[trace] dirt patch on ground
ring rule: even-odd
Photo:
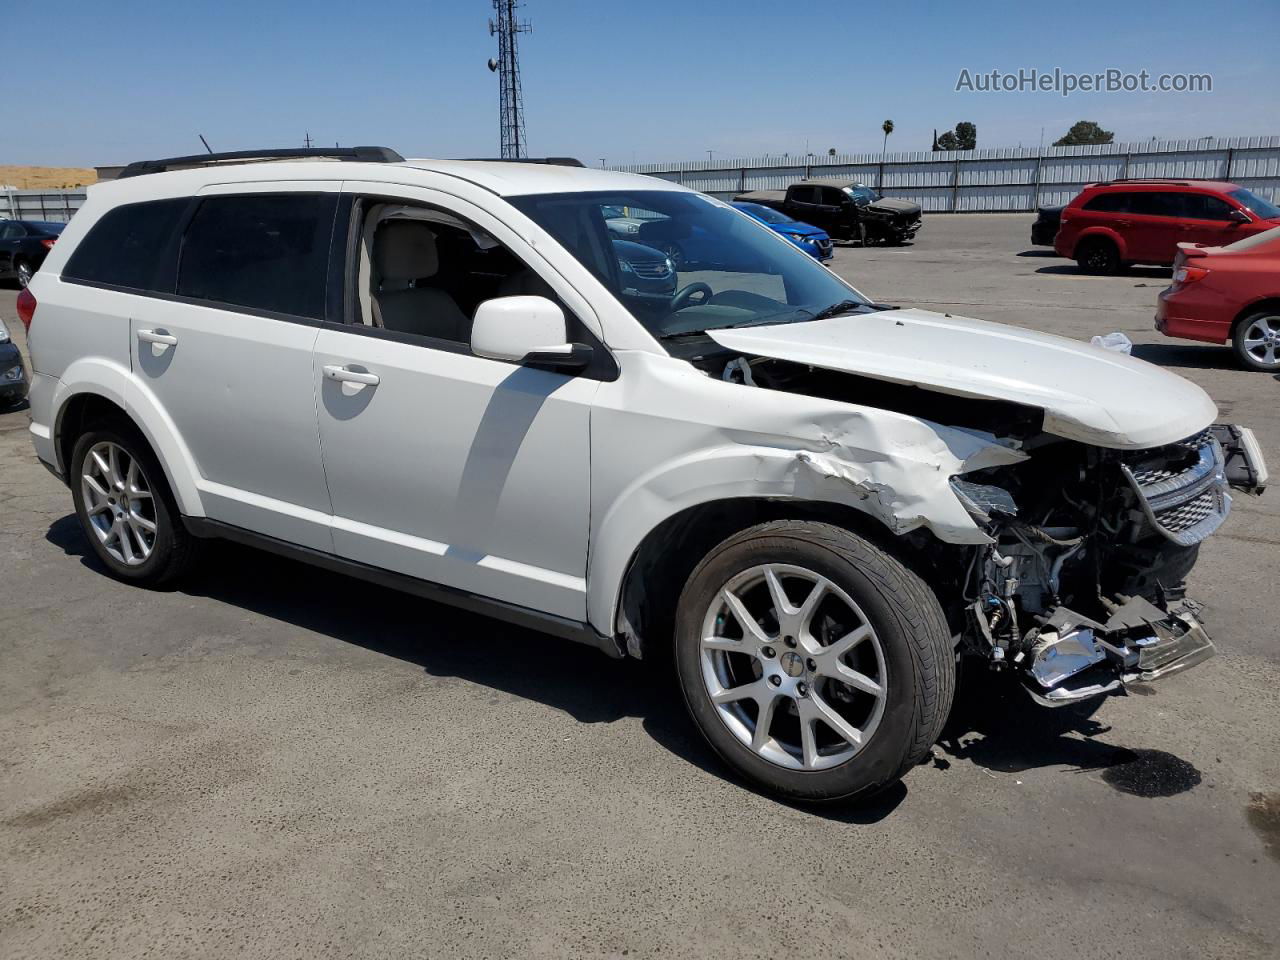
[[[0,165],[0,186],[11,186],[20,189],[55,189],[77,187],[97,183],[97,175],[92,168],[70,168],[6,165]]]

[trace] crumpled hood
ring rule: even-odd
[[[893,198],[882,198],[867,205],[867,209],[878,212],[889,213],[896,215],[907,215],[913,218],[918,217],[921,213],[921,206],[915,202]]]
[[[714,340],[730,350],[926,388],[943,393],[1007,401],[1043,410],[1046,433],[1112,449],[1140,449],[1172,443],[1199,432],[1215,420],[1218,409],[1202,388],[1154,364],[1073,340],[996,323],[917,310],[890,310],[869,314],[848,315],[812,322],[707,332]]]

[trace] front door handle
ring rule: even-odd
[[[178,342],[177,337],[169,334],[161,330],[142,329],[137,331],[137,337],[140,342],[144,342],[167,346],[175,346]]]
[[[381,381],[377,375],[369,372],[353,370],[343,366],[335,365],[325,365],[322,369],[325,377],[338,382],[356,384],[363,386],[376,386]]]

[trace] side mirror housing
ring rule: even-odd
[[[1233,208],[1230,213],[1229,218],[1231,221],[1239,223],[1248,223],[1252,222],[1249,216],[1244,211],[1237,208]]]
[[[590,362],[593,350],[587,345],[568,342],[566,321],[562,309],[549,299],[541,296],[509,296],[486,301],[480,304],[474,315],[471,338],[471,350],[478,356],[530,365],[580,369]]]

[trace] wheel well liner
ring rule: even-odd
[[[1242,308],[1232,321],[1231,332],[1233,336],[1237,328],[1242,321],[1253,314],[1265,309],[1273,309],[1280,310],[1280,296],[1268,296],[1249,304]]]
[[[68,400],[59,413],[55,428],[55,442],[63,471],[69,473],[71,456],[77,438],[92,424],[113,422],[126,424],[137,431],[136,426],[125,410],[113,401],[99,394],[89,393],[79,393]]]

